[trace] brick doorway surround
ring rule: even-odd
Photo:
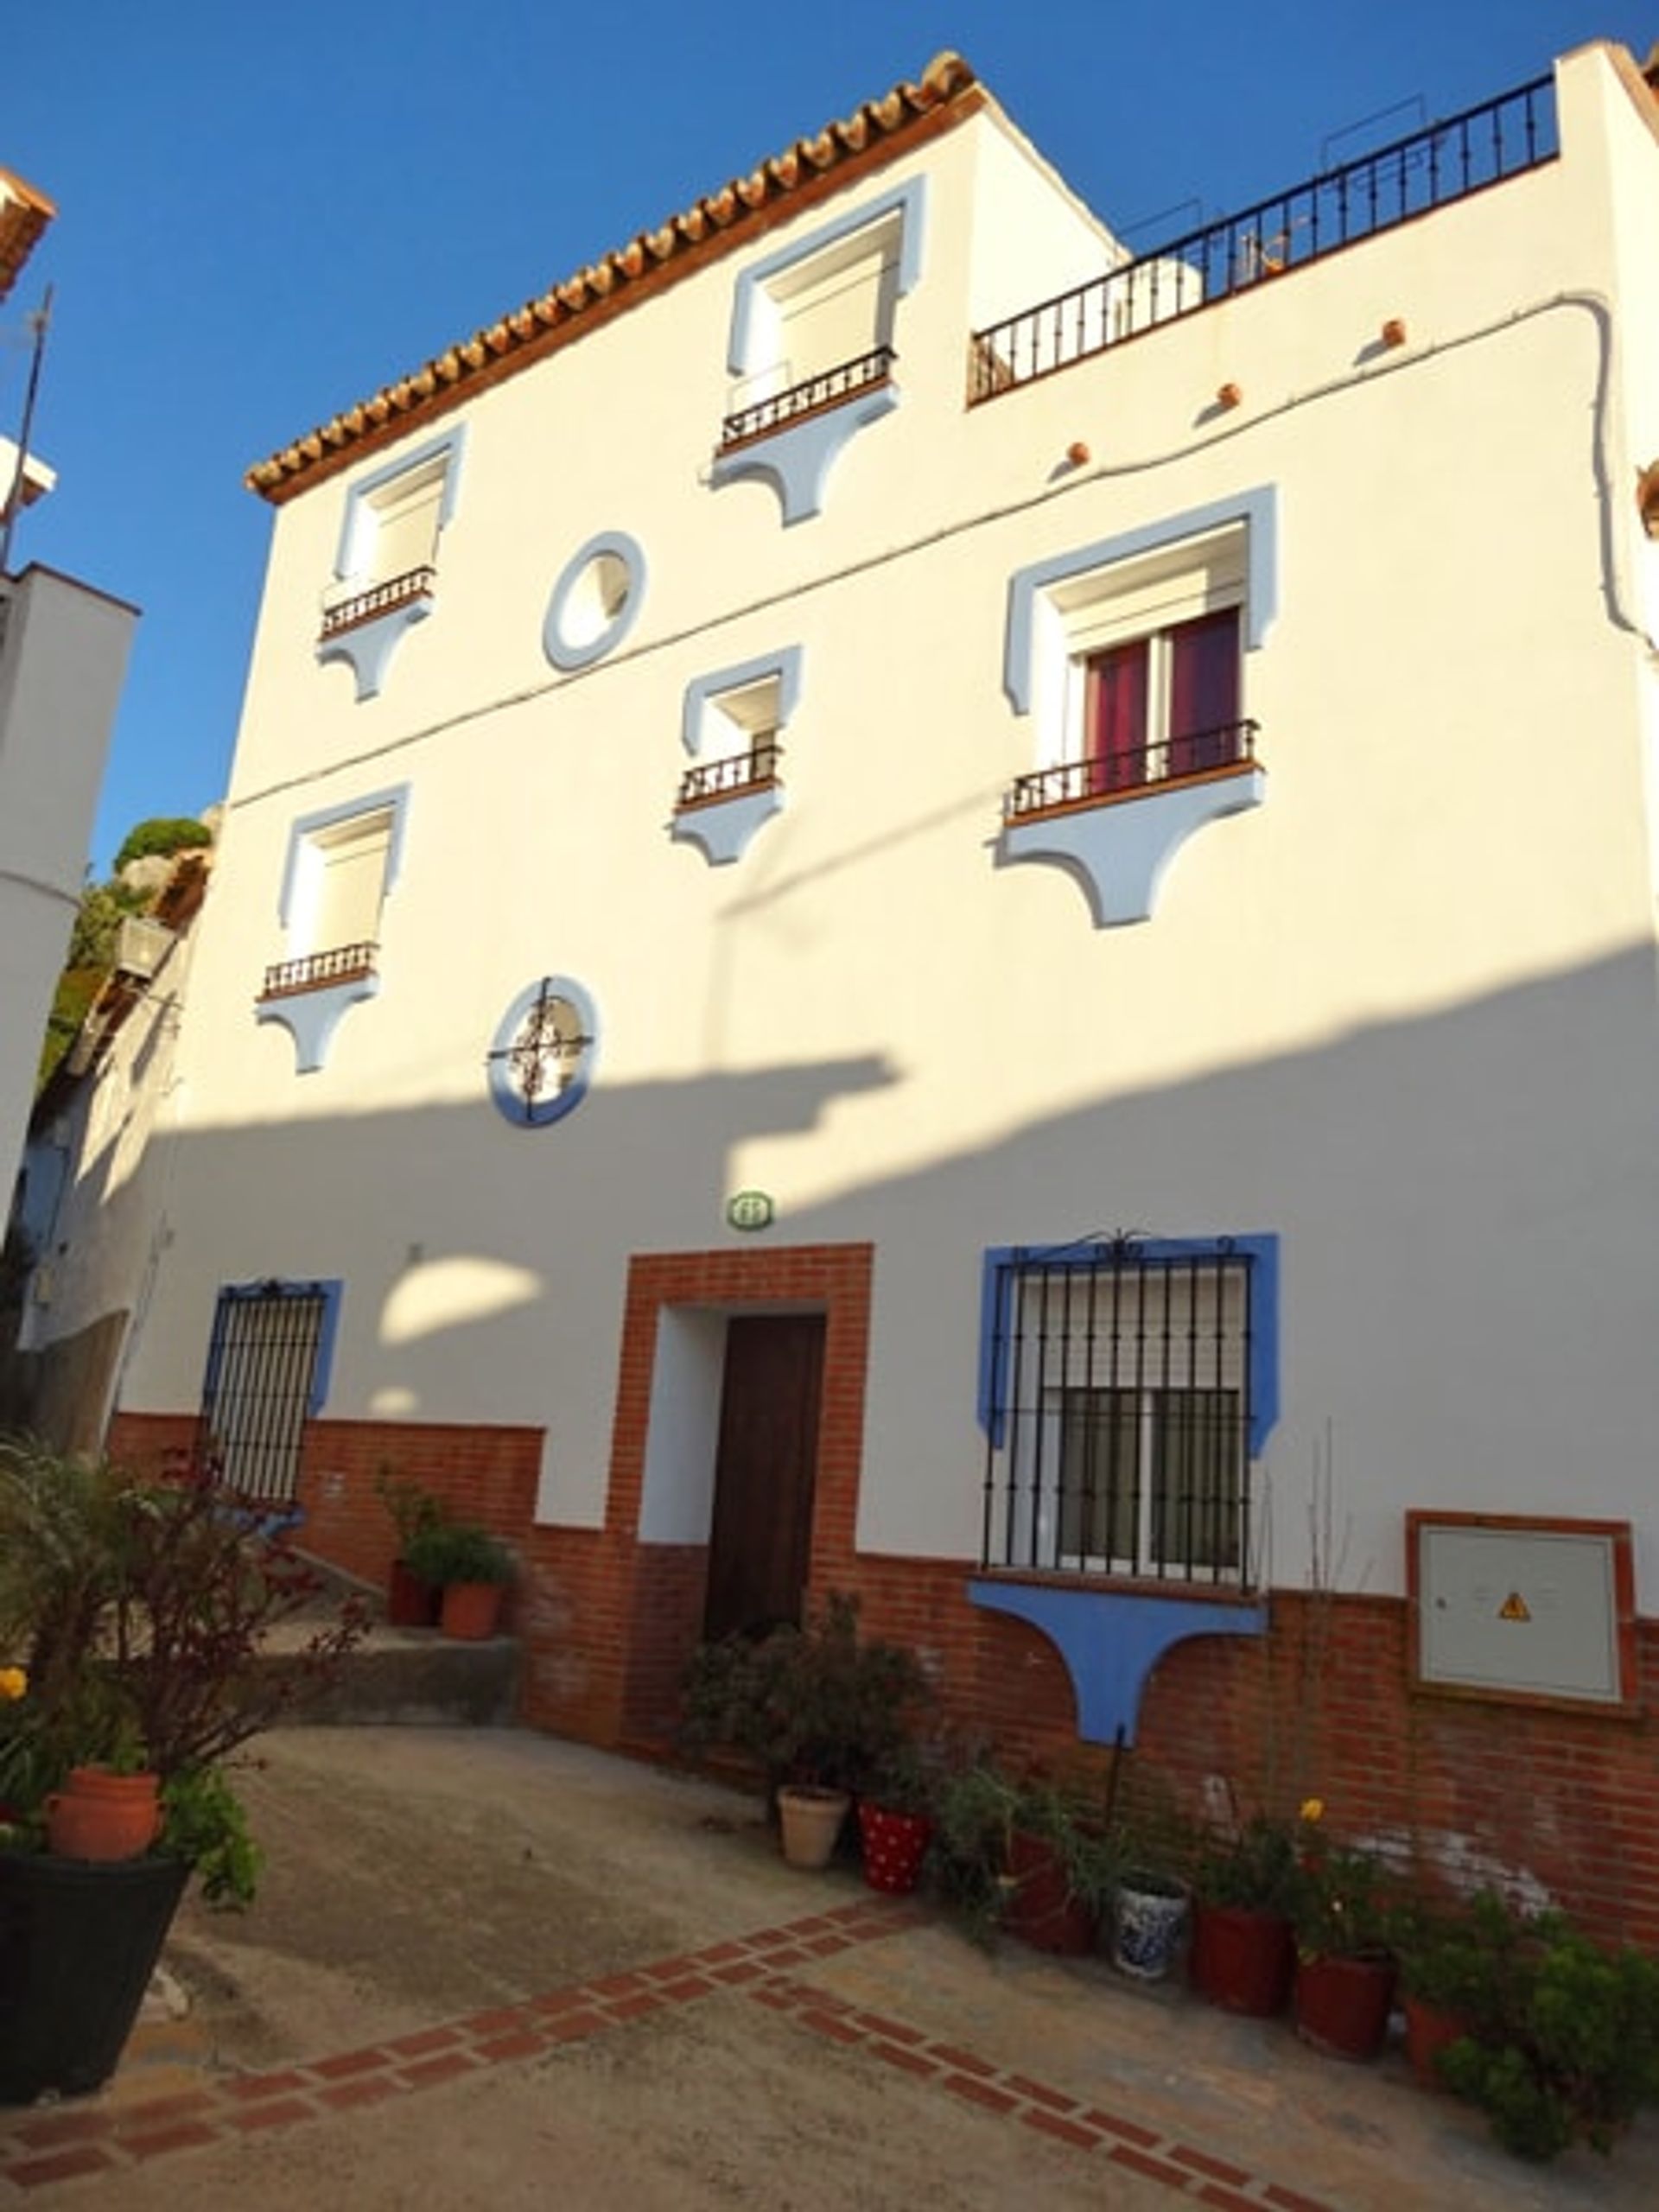
[[[874,1246],[858,1243],[634,1255],[630,1263],[619,1359],[604,1530],[591,1533],[550,1529],[531,1531],[537,1592],[526,1626],[531,1649],[526,1706],[531,1721],[601,1744],[661,1751],[672,1737],[682,1671],[702,1632],[709,1543],[644,1541],[640,1534],[660,1322],[665,1309],[683,1308],[724,1314],[787,1308],[823,1313],[826,1338],[807,1587],[811,1596],[852,1578],[861,1463]]]

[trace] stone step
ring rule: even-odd
[[[517,1638],[503,1636],[476,1642],[448,1637],[435,1630],[394,1627],[385,1622],[378,1594],[319,1561],[311,1562],[327,1580],[315,1600],[268,1634],[261,1664],[277,1669],[335,1617],[340,1599],[350,1592],[367,1599],[371,1625],[340,1664],[338,1678],[321,1699],[307,1703],[303,1717],[308,1722],[338,1725],[510,1726],[517,1720],[520,1648]]]

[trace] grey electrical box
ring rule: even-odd
[[[1416,1513],[1408,1516],[1413,1587],[1417,1607],[1417,1672],[1423,1684],[1488,1693],[1622,1705],[1631,1694],[1624,1675],[1620,1629],[1630,1585],[1629,1530],[1624,1524],[1567,1524]]]

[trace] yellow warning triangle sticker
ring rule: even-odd
[[[1519,1592],[1512,1592],[1499,1610],[1498,1618],[1508,1621],[1528,1622],[1532,1617],[1529,1610]]]

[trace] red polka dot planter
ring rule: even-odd
[[[870,1801],[860,1801],[858,1813],[865,1877],[870,1888],[888,1894],[907,1894],[917,1887],[932,1833],[932,1823],[926,1815],[887,1809]]]

